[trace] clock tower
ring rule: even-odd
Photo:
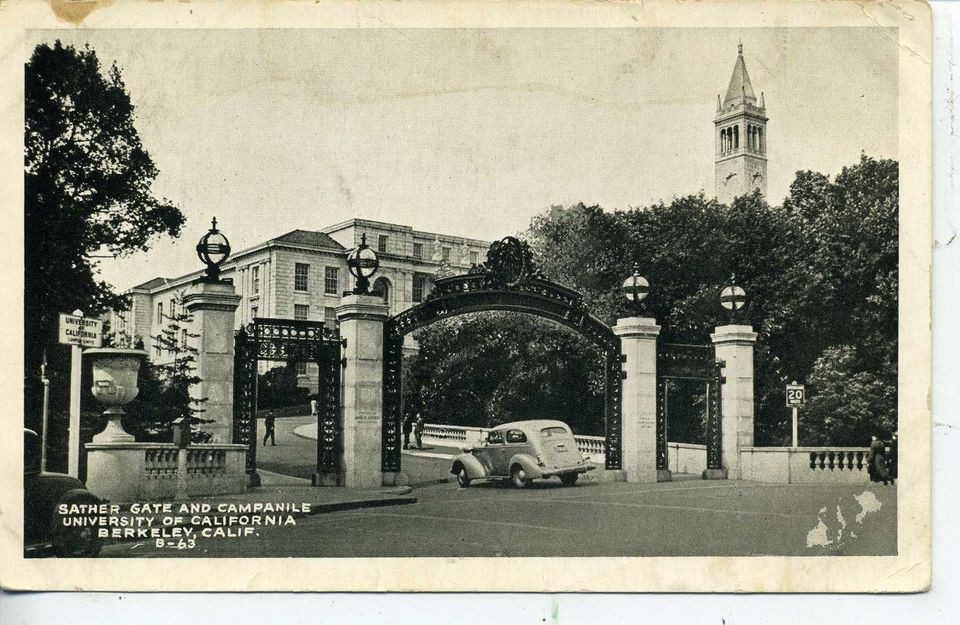
[[[742,43],[740,44],[734,70],[725,97],[721,100],[718,94],[716,115],[714,120],[715,128],[715,186],[717,200],[729,205],[735,197],[748,194],[757,188],[765,196],[767,187],[767,141],[765,105],[762,92],[758,101],[745,66]]]

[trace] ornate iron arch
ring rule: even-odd
[[[403,337],[408,333],[442,319],[473,312],[490,311],[511,311],[529,314],[550,320],[577,331],[605,352],[605,448],[607,469],[622,469],[621,349],[619,339],[608,326],[587,311],[580,293],[546,278],[535,264],[528,244],[514,237],[507,237],[492,244],[487,253],[487,262],[471,268],[467,274],[436,279],[432,290],[424,302],[388,319],[384,326],[384,355],[382,445],[382,470],[386,472],[400,471],[401,451],[401,371]]]

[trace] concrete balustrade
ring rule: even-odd
[[[868,447],[743,447],[740,453],[741,479],[769,483],[810,484],[869,483],[867,464]]]
[[[245,488],[245,445],[227,444],[204,444],[183,448],[167,443],[91,443],[86,446],[88,457],[87,485],[93,493],[112,502],[148,501],[236,493],[243,492]]]

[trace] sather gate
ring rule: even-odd
[[[708,472],[722,471],[722,413],[721,390],[724,380],[720,372],[725,363],[715,357],[715,348],[711,345],[700,345],[660,343],[657,353],[656,466],[658,472],[668,471],[668,453],[667,426],[669,418],[668,386],[675,380],[691,380],[704,384],[706,391],[706,426],[705,431],[706,453],[706,468]]]
[[[257,486],[260,482],[257,470],[257,399],[258,365],[260,361],[311,362],[318,364],[318,426],[316,471],[313,480],[315,486],[323,482],[335,482],[341,469],[342,431],[340,400],[341,343],[337,328],[329,328],[322,322],[284,319],[256,318],[253,322],[236,332],[234,360],[234,423],[233,442],[248,445],[246,468],[250,485]]]
[[[493,310],[520,312],[551,320],[574,330],[594,343],[605,352],[605,399],[604,408],[606,469],[622,469],[621,347],[619,339],[610,327],[586,311],[581,294],[546,278],[535,264],[528,244],[513,237],[507,237],[491,245],[485,263],[473,267],[467,274],[437,279],[432,290],[424,302],[386,320],[383,331],[384,341],[382,443],[381,463],[383,472],[398,472],[401,464],[401,374],[403,337],[414,330],[438,320],[468,313]]]

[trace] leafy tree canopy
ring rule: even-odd
[[[126,300],[99,278],[95,255],[121,256],[145,249],[158,234],[178,236],[185,218],[171,202],[155,197],[150,188],[158,173],[134,126],[135,112],[116,64],[104,71],[93,49],[64,46],[58,40],[54,45],[38,44],[25,68],[25,322],[28,413],[31,405],[30,383],[36,376],[44,344],[53,336],[59,313],[81,309],[88,315],[97,315],[111,308],[123,308]]]
[[[729,207],[699,194],[640,209],[608,212],[597,206],[554,207],[534,219],[526,236],[547,276],[582,292],[591,311],[613,324],[620,303],[617,289],[636,261],[651,284],[646,313],[659,320],[663,341],[708,344],[714,327],[728,322],[718,304],[718,291],[734,274],[751,301],[746,316],[759,334],[756,355],[756,441],[760,445],[789,444],[789,413],[784,404],[784,384],[792,380],[808,381],[812,398],[805,410],[801,444],[866,444],[871,434],[886,435],[896,426],[897,249],[898,163],[863,156],[858,164],[843,169],[833,180],[819,172],[799,171],[782,206],[769,206],[759,193],[737,198]],[[573,376],[600,376],[600,365],[577,373],[564,358],[583,358],[583,353],[557,351],[554,366],[568,373],[554,376],[538,371],[539,362],[526,353],[533,347],[513,346],[513,361],[497,343],[499,325],[457,324],[454,334],[448,322],[427,327],[418,336],[427,349],[411,362],[410,374],[431,382],[413,382],[433,405],[464,407],[456,371],[464,372],[459,384],[466,388],[481,376],[499,390],[481,394],[486,417],[492,416],[493,397],[511,397],[514,414],[529,414],[574,387],[590,396],[583,403],[593,406],[602,395],[602,387],[585,383],[581,389]],[[536,321],[509,340],[545,344],[555,329]],[[443,413],[429,417],[443,421]]]

